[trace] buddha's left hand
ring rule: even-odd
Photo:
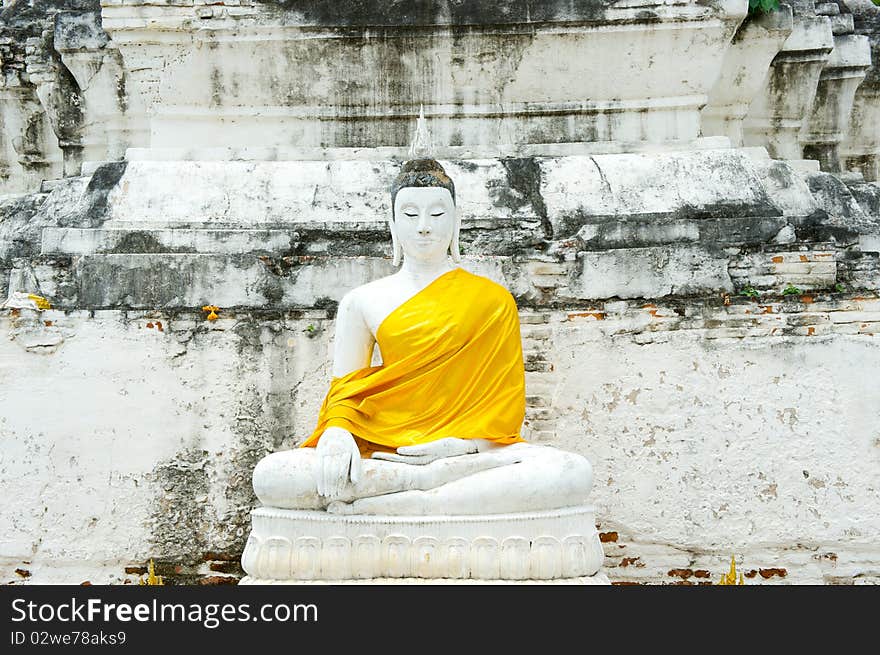
[[[474,453],[478,453],[478,446],[475,440],[449,437],[427,443],[410,446],[404,446],[397,449],[396,453],[378,452],[373,453],[372,458],[411,464],[427,464],[438,459]]]

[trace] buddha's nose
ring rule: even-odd
[[[418,225],[418,231],[420,235],[427,235],[431,233],[431,228],[429,223],[426,218],[427,217],[422,217]]]

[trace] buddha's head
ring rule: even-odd
[[[454,184],[440,164],[434,159],[415,159],[405,163],[391,186],[392,208],[390,223],[393,246],[393,265],[399,265],[403,256],[424,261],[441,261],[450,253],[454,262],[460,262],[459,244],[460,219],[455,202]]]

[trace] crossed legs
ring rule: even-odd
[[[592,481],[592,472],[589,462],[581,456],[545,446],[518,443],[479,453],[442,458],[425,465],[408,464],[372,459],[364,460],[362,479],[355,485],[347,484],[338,498],[328,499],[317,494],[313,471],[315,451],[310,448],[284,451],[268,455],[258,463],[253,476],[254,489],[260,501],[269,506],[292,509],[327,509],[330,513],[401,515],[477,514],[533,511],[582,504],[588,496]]]

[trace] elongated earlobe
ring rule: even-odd
[[[452,240],[450,244],[450,252],[453,262],[457,263],[461,263],[461,257],[459,239],[461,216],[456,207],[456,217]]]
[[[396,234],[393,218],[389,224],[392,238],[392,264],[395,266],[400,266],[402,259],[402,248]]]

